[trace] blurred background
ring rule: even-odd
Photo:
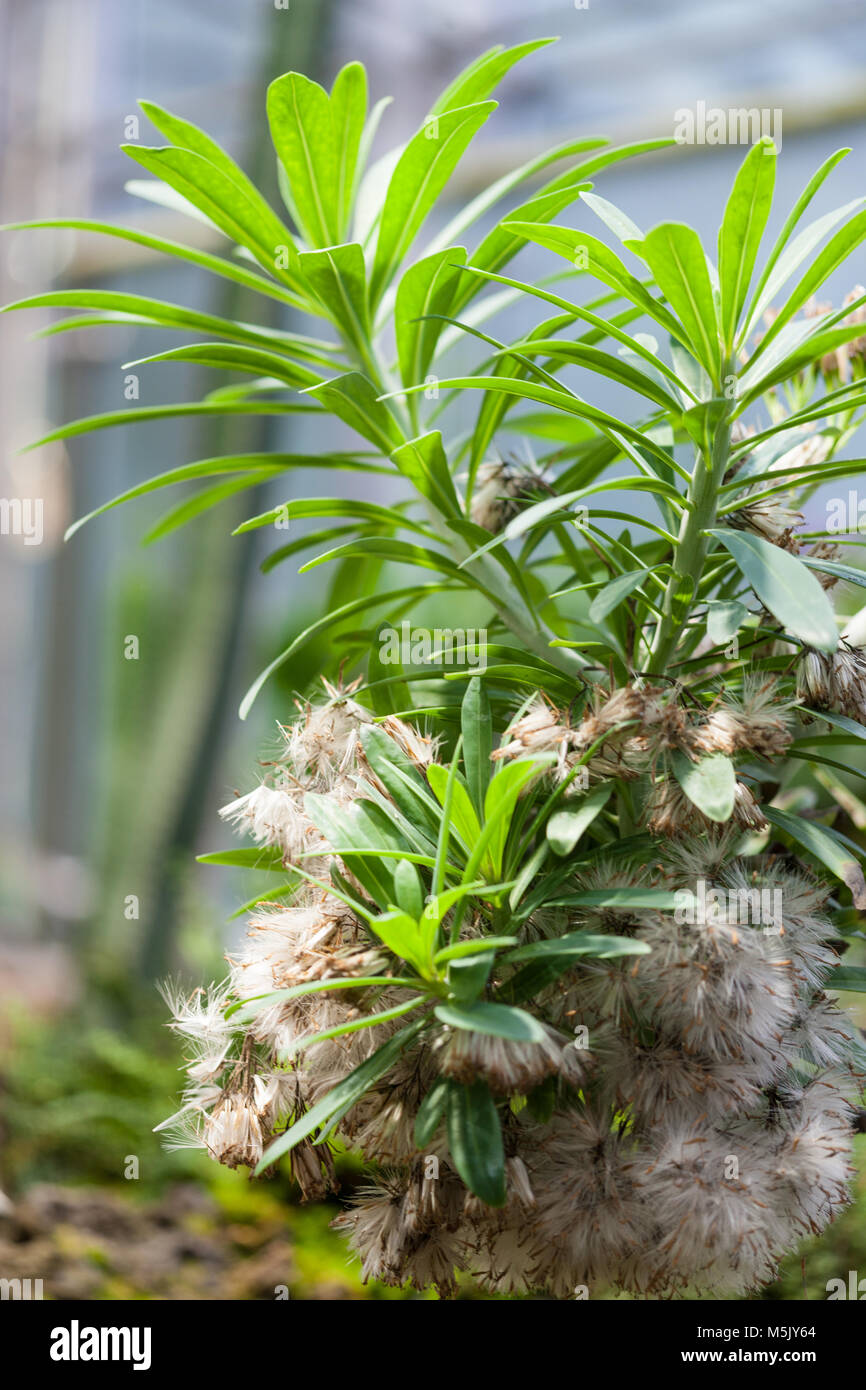
[[[236,718],[239,700],[258,670],[326,605],[323,574],[260,573],[262,532],[229,540],[231,528],[254,508],[228,503],[152,547],[140,542],[168,505],[148,498],[100,518],[64,546],[68,523],[155,472],[236,448],[304,451],[334,442],[302,423],[246,419],[241,430],[197,420],[155,422],[85,436],[19,456],[21,447],[69,418],[125,408],[131,383],[121,364],[160,347],[155,329],[115,326],[59,336],[28,336],[52,324],[51,310],[0,318],[0,498],[43,498],[43,542],[0,534],[0,1186],[7,1193],[0,1236],[0,1275],[44,1276],[55,1297],[271,1297],[277,1284],[301,1298],[402,1297],[362,1286],[323,1210],[296,1209],[287,1181],[255,1186],[198,1155],[165,1155],[150,1129],[173,1108],[179,1058],[164,1028],[154,982],[170,973],[194,983],[222,975],[221,955],[239,928],[230,914],[260,886],[239,871],[201,867],[194,855],[230,844],[216,809],[251,784],[257,754],[331,655],[312,644],[265,691],[245,724]],[[854,146],[816,202],[816,214],[858,197],[866,182],[866,12],[859,0],[732,0],[723,7],[706,0],[561,0],[529,6],[522,0],[442,0],[430,7],[399,0],[16,0],[0,0],[0,219],[74,216],[116,221],[209,248],[209,229],[126,194],[123,183],[139,171],[117,148],[125,140],[161,143],[135,104],[145,96],[207,129],[276,202],[276,173],[263,110],[266,83],[291,67],[327,83],[349,58],[366,63],[373,98],[395,96],[379,134],[380,151],[407,137],[454,73],[487,46],[558,33],[563,39],[520,65],[497,92],[501,103],[451,185],[461,201],[524,158],[569,137],[602,133],[617,143],[674,132],[677,111],[696,106],[782,110],[782,146],[772,233],[815,168],[836,147]],[[0,253],[3,303],[55,286],[118,288],[231,315],[234,295],[193,268],[163,263],[145,249],[79,232],[4,233]],[[712,239],[742,148],[684,145],[604,172],[596,188],[645,225],[677,215]],[[769,1297],[824,1297],[824,1281],[865,1261],[864,1198],[803,1262],[796,1258]],[[207,371],[145,367],[135,386],[139,406],[196,399],[216,383]],[[807,520],[823,526],[826,500],[818,493]],[[317,490],[299,473],[290,484],[297,496]],[[830,281],[829,296],[839,302],[851,283]],[[255,510],[285,500],[285,482]],[[356,576],[343,569],[330,584],[353,586]],[[127,659],[129,636],[138,638],[138,659]]]

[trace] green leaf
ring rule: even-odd
[[[330,96],[330,107],[338,154],[337,195],[337,229],[340,239],[345,236],[349,227],[361,163],[361,146],[367,111],[367,77],[363,64],[356,61],[347,64],[341,69],[333,83]]]
[[[373,772],[399,810],[425,833],[434,835],[438,832],[439,812],[437,805],[412,762],[395,741],[376,725],[368,725],[362,728],[360,736],[365,756]]]
[[[474,807],[479,816],[483,813],[485,797],[492,773],[491,757],[493,742],[492,718],[490,704],[483,681],[478,677],[472,677],[468,683],[461,707],[461,727],[463,735],[463,756],[467,784]]]
[[[432,1140],[445,1113],[450,1089],[450,1083],[447,1078],[439,1078],[425,1095],[416,1114],[414,1129],[414,1141],[417,1148],[422,1151]]]
[[[257,516],[247,520],[234,529],[233,534],[242,534],[281,521],[285,523],[287,517],[292,521],[315,517],[335,516],[347,519],[352,518],[371,523],[379,523],[384,527],[391,529],[404,528],[433,540],[435,535],[431,530],[408,517],[401,511],[358,499],[342,497],[322,497],[318,498],[293,498]]]
[[[350,372],[310,388],[304,393],[314,397],[329,411],[360,434],[388,456],[401,442],[402,437],[396,421],[390,411],[379,401],[377,391],[367,377],[358,372]]]
[[[470,849],[477,842],[481,832],[479,820],[466,787],[457,777],[450,779],[450,770],[438,764],[431,764],[427,770],[428,781],[441,806],[445,808],[450,786],[450,820],[465,846]]]
[[[341,172],[341,159],[329,96],[321,86],[300,73],[290,72],[274,80],[268,88],[267,109],[273,143],[286,174],[294,211],[305,239],[312,248],[337,245],[341,236],[340,214],[345,195]]]
[[[397,270],[402,259],[450,177],[471,140],[496,107],[496,102],[483,102],[441,113],[426,124],[409,142],[400,157],[392,175],[381,213],[375,258],[370,279],[370,304],[376,304]]]
[[[558,905],[613,909],[628,912],[636,910],[647,909],[663,912],[671,912],[681,905],[681,900],[675,892],[653,888],[639,888],[631,889],[619,888],[608,890],[583,890],[549,902],[549,907]]]
[[[267,1148],[254,1173],[258,1175],[320,1127],[338,1111],[347,1109],[364,1095],[366,1091],[402,1057],[425,1025],[426,1018],[415,1022],[400,1030],[384,1043],[366,1060],[333,1088]]]
[[[801,713],[810,716],[814,719],[822,720],[849,734],[857,740],[866,740],[866,726],[848,717],[835,712],[814,710],[801,707]],[[816,738],[822,738],[824,734],[816,734]]]
[[[366,271],[362,248],[357,242],[299,254],[298,260],[303,274],[317,300],[340,329],[345,337],[364,358],[369,355],[370,328],[367,311]]]
[[[794,229],[817,192],[829,174],[838,163],[851,152],[850,148],[841,148],[826,159],[812,177],[791,210],[768,257],[757,286],[742,337],[747,336],[751,326],[763,311],[764,305],[772,300],[772,293],[765,300],[763,292],[778,261],[783,252]]]
[[[594,598],[589,610],[589,616],[593,622],[600,623],[620,605],[644,580],[652,571],[646,567],[619,575],[604,586]]]
[[[379,556],[401,563],[437,571],[454,579],[461,579],[460,571],[447,556],[436,550],[389,537],[369,537],[337,547],[307,562],[298,572],[304,573],[324,563],[346,557],[362,556],[366,557]]]
[[[308,817],[378,905],[384,911],[395,901],[396,893],[391,860],[413,857],[393,820],[372,800],[356,800],[343,807],[326,795],[308,792],[303,800]]]
[[[432,363],[438,341],[445,326],[443,320],[449,314],[462,273],[459,266],[466,261],[466,250],[462,247],[451,247],[417,261],[405,271],[397,288],[394,313],[397,352],[401,378],[405,385],[418,384],[424,380]]]
[[[256,473],[246,473],[236,478],[201,489],[172,508],[146,533],[141,542],[142,546],[149,546],[241,491],[256,487],[270,479],[271,473],[264,471]]]
[[[75,420],[52,431],[22,448],[20,452],[25,453],[50,443],[98,430],[158,419],[186,416],[249,415],[275,415],[297,413],[318,413],[318,408],[279,402],[214,400],[145,407],[102,413]]]
[[[801,845],[850,889],[855,907],[866,910],[866,881],[859,865],[835,835],[824,826],[769,806],[764,808],[764,813],[769,821]]]
[[[806,565],[808,569],[830,574],[861,587],[866,587],[866,572],[848,565],[809,556],[802,556],[802,563]]]
[[[729,350],[734,346],[737,325],[745,303],[756,259],[771,207],[775,177],[776,149],[771,139],[764,137],[755,144],[746,157],[736,177],[725,211],[719,234],[719,272],[721,296],[721,323],[723,340]]]
[[[663,223],[651,230],[641,242],[629,243],[629,248],[646,260],[657,284],[674,310],[686,331],[694,355],[715,381],[719,379],[721,359],[715,301],[705,253],[696,231],[687,224]]]
[[[407,860],[400,860],[394,869],[394,880],[398,907],[417,922],[424,910],[424,894],[420,878],[416,866]]]
[[[765,279],[755,297],[755,303],[751,311],[746,329],[741,336],[742,341],[753,328],[757,326],[764,312],[773,302],[782,288],[828,233],[864,202],[861,196],[809,223],[789,245],[772,265],[770,274],[765,268]]]
[[[203,864],[236,867],[245,867],[286,873],[281,850],[275,847],[245,847],[224,851],[212,852],[197,856],[195,861]]]
[[[448,968],[447,979],[452,1002],[461,1007],[472,1007],[486,988],[494,962],[495,952],[485,951],[472,954],[468,953],[452,959]]]
[[[854,992],[866,992],[866,967],[848,966],[843,966],[836,969],[827,982],[828,986],[834,990]]]
[[[680,407],[676,399],[648,373],[631,365],[620,356],[615,356],[595,347],[580,343],[563,342],[557,338],[528,338],[503,350],[498,356],[514,354],[518,351],[531,356],[543,355],[555,361],[572,362],[614,380],[659,405],[675,417],[679,414]],[[631,338],[630,342],[637,346],[635,340]]]
[[[501,874],[505,847],[512,818],[521,792],[547,768],[554,759],[552,754],[548,759],[517,759],[502,766],[490,782],[485,795],[484,814],[484,833],[477,842],[475,851],[483,844],[491,857],[494,874]]]
[[[109,236],[188,262],[230,281],[240,284],[268,297],[305,308],[302,302],[283,287],[252,270],[227,259],[170,239],[156,236],[130,228],[92,220],[71,218],[52,218],[5,224],[0,231],[20,231],[36,229],[67,229]]]
[[[569,959],[573,957],[590,956],[601,959],[611,959],[623,956],[646,954],[652,949],[647,943],[638,939],[586,932],[576,932],[559,937],[529,943],[509,953],[503,960],[508,964],[526,960]]]
[[[93,310],[102,308],[116,311],[118,316],[114,321],[121,323],[138,322],[183,330],[201,331],[234,341],[255,344],[274,350],[291,343],[291,337],[264,328],[193,310],[171,303],[128,293],[95,289],[53,291],[3,305],[2,312],[41,307],[82,307]]]
[[[191,122],[175,115],[151,101],[144,100],[138,103],[146,115],[158,130],[174,145],[198,155],[217,167],[224,175],[242,191],[249,202],[256,206],[263,221],[274,218],[274,214],[255,185],[222,147],[202,130]]]
[[[479,1080],[470,1086],[451,1084],[447,1104],[447,1130],[450,1155],[458,1173],[469,1190],[490,1206],[503,1207],[507,1199],[503,1145],[498,1112],[487,1085]]]
[[[652,438],[627,423],[589,405],[578,397],[565,390],[559,390],[540,383],[523,381],[509,377],[485,376],[444,378],[439,381],[439,390],[461,389],[478,389],[521,397],[551,406],[594,423],[601,429],[613,430],[654,454],[660,455],[666,464],[670,464],[670,455],[658,446]],[[683,500],[673,488],[658,481],[642,477],[628,480],[628,486],[663,493],[673,503],[682,506]],[[581,490],[581,495],[608,487],[622,487],[625,480],[615,479],[608,483]],[[425,387],[406,387],[403,392],[387,393],[392,395],[411,394]],[[556,502],[555,497],[549,506],[554,510]],[[577,493],[572,493],[569,500],[576,500]],[[494,539],[490,547],[499,542]]]
[[[528,55],[557,41],[557,38],[545,38],[523,43],[507,49],[499,43],[476,59],[453,80],[432,106],[430,114],[434,116],[458,107],[463,107],[486,98],[513,66]]]
[[[422,953],[420,933],[417,920],[404,911],[395,911],[370,919],[370,928],[388,948],[392,953],[414,965],[423,972],[426,967],[426,962]],[[397,872],[406,861],[400,860],[395,873],[395,884]]]
[[[439,1021],[463,1030],[477,1032],[518,1042],[548,1042],[548,1033],[540,1022],[530,1014],[510,1006],[483,1001],[469,1005],[440,1004],[435,1007],[434,1012]]]
[[[484,952],[491,952],[518,944],[518,938],[513,936],[486,936],[482,938],[468,939],[454,943],[436,952],[434,958],[434,964],[438,966],[453,960]],[[471,890],[477,891],[477,886]]]
[[[830,275],[845,262],[852,251],[866,239],[866,211],[862,211],[847,222],[833,237],[801,279],[762,336],[750,360],[750,364],[763,354],[796,312],[805,305]]]
[[[186,362],[222,370],[243,372],[255,375],[265,373],[295,387],[305,387],[318,381],[319,375],[281,355],[256,348],[224,343],[201,343],[169,350],[124,363],[123,370],[164,362]]]
[[[260,691],[271,675],[290,659],[302,646],[328,628],[359,612],[384,603],[390,603],[400,598],[411,596],[420,600],[421,596],[440,591],[443,586],[435,584],[421,586],[415,585],[383,593],[364,595],[324,614],[295,637],[291,644],[264,669],[249,688],[240,706],[239,717],[245,719]]]
[[[608,782],[596,787],[573,806],[569,805],[555,812],[548,821],[546,827],[546,837],[554,852],[560,856],[566,856],[571,854],[586,829],[605,807],[613,790],[613,782]]]
[[[293,272],[294,244],[288,230],[258,195],[254,196],[209,159],[188,149],[147,147],[139,144],[126,144],[121,147],[132,159],[163,180],[201,211],[229,238],[247,247],[263,267],[276,278],[298,286],[297,275]],[[285,267],[281,268],[280,256],[285,257]]]
[[[838,648],[838,633],[832,607],[822,587],[798,558],[757,536],[732,530],[711,529],[709,533],[725,546],[759,599],[789,633],[821,651],[832,653]]]
[[[585,193],[581,195],[581,200],[594,211],[611,231],[624,243],[630,240],[642,240],[644,234],[628,215],[607,200],[593,193]]]
[[[453,241],[462,238],[464,232],[488,212],[493,205],[504,198],[517,187],[552,164],[576,154],[606,146],[609,142],[605,138],[593,137],[580,140],[564,142],[541,153],[496,180],[456,213],[444,228],[434,236],[427,249],[428,255],[440,251]],[[494,240],[502,247],[502,233],[498,228]],[[573,167],[569,172],[567,183],[572,183],[576,172]],[[575,195],[569,187],[567,200],[571,201]],[[471,299],[472,293],[471,287],[464,287]],[[481,247],[472,258],[477,261]],[[505,245],[509,242],[508,234],[504,234]],[[617,155],[611,151],[611,162]],[[556,179],[557,185],[564,180]]]
[[[714,600],[707,603],[707,632],[712,644],[719,646],[728,642],[736,635],[748,613],[747,607],[735,600]]]
[[[321,461],[313,456],[258,453],[254,454],[218,457],[187,464],[155,477],[124,492],[72,523],[65,533],[65,540],[69,539],[88,522],[126,502],[176,484],[206,477],[218,476],[228,473],[249,474],[247,486],[295,467],[308,467]]]
[[[446,517],[453,517],[462,515],[461,505],[456,492],[439,431],[433,431],[408,441],[392,451],[390,456],[402,474],[409,480],[416,491],[426,498]]]
[[[666,147],[674,143],[673,136],[634,143],[602,151],[570,168],[546,184],[530,199],[511,211],[482,241],[470,257],[473,267],[494,272],[502,268],[521,248],[525,236],[514,226],[519,223],[537,228],[549,221],[592,185],[586,182],[578,182],[611,165],[637,155]],[[477,287],[468,282],[465,289],[458,297],[456,309],[470,300],[477,291]],[[456,219],[447,229],[449,241],[462,230],[462,219]],[[548,160],[542,156],[539,167],[544,167]],[[572,263],[574,256],[564,252]],[[566,234],[581,239],[578,233]],[[649,303],[658,304],[650,295]],[[667,313],[668,322],[676,322]],[[624,267],[619,262],[621,271],[626,274]],[[666,313],[659,304],[659,313]],[[605,140],[593,144],[608,144]],[[602,248],[604,243],[596,242]]]
[[[536,243],[559,254],[572,264],[584,265],[593,276],[616,291],[659,323],[673,336],[683,340],[686,346],[691,346],[687,329],[630,273],[613,251],[598,239],[583,231],[509,219],[502,226],[517,236]]]
[[[377,989],[403,987],[418,989],[418,979],[379,975],[375,976],[338,978],[314,981],[237,1001],[226,1009],[225,1018],[234,1018],[237,1023],[245,1023],[254,1019],[256,1015],[274,1004],[286,1002],[312,994],[336,990],[363,990],[369,988]],[[264,897],[256,901],[267,901]]]
[[[702,758],[698,763],[691,762],[684,754],[674,756],[673,766],[676,779],[690,801],[710,820],[721,823],[729,820],[734,808],[736,781],[734,766],[729,758],[719,753]]]

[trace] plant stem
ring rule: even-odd
[[[726,411],[717,422],[711,436],[698,452],[688,492],[689,509],[684,513],[674,554],[672,571],[665,590],[661,618],[657,626],[650,653],[649,670],[656,673],[665,672],[676,649],[680,633],[688,619],[694,604],[709,546],[707,530],[715,524],[718,502],[718,493],[728,465],[731,439],[731,417]]]

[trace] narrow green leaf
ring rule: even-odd
[[[450,110],[484,100],[514,65],[530,54],[553,43],[557,42],[557,38],[542,38],[517,45],[506,49],[499,43],[476,59],[453,80],[432,106],[430,114],[434,116]]]
[[[376,304],[397,270],[402,259],[450,177],[471,140],[496,107],[496,102],[484,102],[446,111],[432,118],[409,142],[398,160],[390,181],[381,214],[375,259],[370,279],[370,304]]]
[[[686,224],[669,222],[661,224],[650,231],[642,241],[629,243],[629,248],[646,260],[657,284],[674,310],[686,331],[695,356],[715,381],[719,378],[721,358],[715,301],[705,253],[696,231]]]
[[[371,607],[392,602],[400,598],[411,596],[419,600],[430,593],[441,591],[444,586],[432,584],[408,586],[385,593],[365,595],[326,613],[296,636],[288,647],[281,653],[260,673],[245,695],[239,710],[239,718],[245,719],[260,691],[271,675],[283,665],[304,645],[329,627]]]
[[[400,471],[411,483],[415,490],[430,501],[446,517],[460,516],[462,511],[444,449],[440,432],[435,430],[408,441],[392,451],[390,456]]]
[[[503,1207],[507,1199],[503,1144],[498,1113],[487,1085],[479,1080],[470,1086],[451,1084],[447,1105],[447,1130],[450,1154],[458,1173],[468,1188],[491,1207]]]
[[[647,567],[618,575],[600,590],[590,605],[589,614],[593,622],[600,623],[620,606],[625,600],[646,578],[651,571]]]
[[[444,1116],[448,1100],[450,1084],[447,1078],[438,1078],[425,1095],[417,1112],[414,1125],[414,1141],[417,1148],[423,1151],[432,1140]]]
[[[70,218],[52,218],[10,223],[0,228],[0,232],[39,229],[67,229],[109,236],[191,263],[216,275],[271,298],[300,307],[306,307],[301,300],[283,287],[252,270],[233,261],[170,239],[153,235],[134,229],[93,220]]]
[[[790,814],[772,806],[763,808],[767,819],[801,845],[850,889],[855,907],[862,910],[866,908],[866,883],[861,867],[830,830],[818,823]]]
[[[376,389],[366,376],[358,372],[351,372],[309,388],[305,392],[387,455],[402,442],[400,430],[392,414],[378,398]]]
[[[438,764],[431,764],[427,770],[428,781],[444,812],[446,801],[450,804],[448,813],[452,825],[462,839],[464,845],[470,848],[477,842],[481,832],[479,820],[466,787],[455,775],[452,779],[450,769]]]
[[[735,179],[725,210],[719,234],[719,272],[721,295],[721,323],[723,340],[729,350],[734,346],[737,325],[746,300],[756,259],[771,207],[775,176],[776,150],[772,140],[765,136],[755,144],[747,155]]]
[[[254,1173],[258,1175],[311,1134],[341,1109],[347,1108],[363,1096],[370,1086],[389,1070],[406,1051],[425,1025],[426,1018],[415,1022],[400,1030],[384,1043],[365,1061],[340,1082],[267,1148]]]
[[[271,871],[286,872],[281,851],[275,847],[246,847],[224,851],[212,852],[196,856],[196,862],[211,865],[252,868]]]
[[[449,247],[416,262],[406,270],[397,287],[394,314],[397,352],[402,382],[409,386],[424,381],[433,359],[437,344],[445,326],[443,320],[449,314],[462,273],[459,266],[466,261],[466,250],[462,247]]]
[[[549,1036],[542,1024],[530,1014],[522,1010],[486,1001],[479,1001],[469,1006],[449,1004],[438,1005],[434,1011],[436,1018],[452,1027],[518,1042],[547,1042]]]
[[[152,406],[102,413],[78,419],[61,426],[22,448],[20,452],[25,453],[50,443],[106,428],[110,428],[159,419],[185,416],[256,415],[266,416],[299,413],[319,413],[319,407],[269,401],[256,401],[209,400],[156,406]]]
[[[344,195],[341,177],[341,161],[329,95],[320,85],[300,73],[290,72],[274,80],[268,88],[267,109],[273,143],[286,174],[294,208],[303,236],[312,248],[335,246],[340,240],[340,207]]]
[[[838,648],[838,632],[832,608],[824,590],[798,558],[755,535],[731,530],[712,529],[709,533],[725,546],[762,603],[793,636],[822,651],[832,653]]]
[[[688,330],[627,269],[613,251],[598,239],[583,231],[516,220],[510,218],[503,222],[503,227],[520,237],[552,250],[579,268],[587,271],[641,309],[688,347],[692,345]],[[645,247],[645,241],[637,244]]]
[[[299,254],[299,263],[302,273],[318,301],[342,331],[345,337],[364,358],[370,353],[370,329],[367,311],[366,271],[362,247],[357,242]]]
[[[461,706],[461,726],[463,737],[463,754],[467,785],[475,809],[479,816],[483,813],[486,792],[492,773],[491,755],[493,744],[493,733],[491,709],[484,683],[478,676],[469,680]]]
[[[244,187],[208,159],[188,149],[147,147],[139,144],[126,144],[121,147],[131,158],[175,189],[180,195],[202,211],[226,236],[247,247],[262,266],[277,279],[298,287],[298,279],[293,269],[296,254],[293,240],[288,230],[258,195],[254,198]]]
[[[332,86],[330,97],[330,108],[338,155],[337,190],[337,209],[336,214],[338,237],[344,239],[350,225],[355,192],[361,163],[361,146],[367,112],[367,75],[362,63],[355,61],[345,65],[337,75]]]
[[[623,956],[646,954],[652,949],[647,943],[639,939],[587,932],[575,932],[563,936],[529,943],[509,953],[503,960],[508,964],[526,960],[567,959],[583,956],[590,956],[601,959],[611,959]]]
[[[758,282],[743,334],[744,339],[752,325],[760,316],[766,303],[771,302],[774,293],[764,300],[764,289],[790,238],[801,217],[828,176],[840,161],[852,151],[844,146],[827,158],[812,177],[792,208],[767,259],[764,269]]]

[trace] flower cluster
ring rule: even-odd
[[[633,954],[580,959],[523,1001],[541,1026],[532,1041],[453,1026],[430,1014],[384,1075],[338,1113],[322,1143],[309,1134],[291,1149],[292,1172],[306,1200],[336,1188],[331,1139],[359,1150],[378,1173],[337,1219],[369,1278],[454,1293],[458,1271],[468,1271],[491,1293],[539,1289],[565,1299],[577,1289],[611,1286],[652,1298],[690,1291],[743,1294],[769,1280],[782,1255],[805,1234],[819,1231],[848,1202],[851,1122],[861,1079],[857,1032],[825,992],[838,959],[826,910],[827,888],[778,854],[738,857],[736,828],[765,829],[766,822],[747,784],[738,781],[734,814],[726,828],[707,822],[667,770],[669,757],[717,752],[775,757],[789,745],[791,710],[771,680],[753,681],[702,706],[685,704],[678,688],[636,685],[595,695],[575,722],[541,700],[512,725],[494,762],[528,753],[554,753],[553,786],[587,753],[593,774],[646,779],[646,820],[659,848],[648,863],[613,853],[569,874],[576,896],[654,889],[693,899],[696,884],[710,885],[712,908],[682,912],[613,905],[538,906],[520,925],[520,941],[539,943],[578,931],[633,944]],[[183,1109],[168,1123],[179,1143],[197,1143],[228,1166],[258,1164],[272,1137],[303,1116],[398,1030],[397,1019],[354,1030],[345,1025],[397,1008],[407,997],[400,963],[344,900],[306,878],[289,906],[260,904],[220,990],[171,999],[175,1027],[191,1047]],[[390,794],[367,763],[358,733],[371,716],[346,693],[332,690],[325,706],[303,710],[262,786],[227,809],[230,818],[293,861],[352,876],[307,818],[301,791],[317,788],[339,807]],[[504,1205],[488,1206],[461,1179],[442,1122],[419,1151],[416,1126],[422,1106],[442,1083],[484,1088],[500,1110],[506,1181]],[[383,729],[401,755],[428,769],[436,750],[417,730],[391,717]],[[519,967],[496,960],[487,990],[507,993]],[[465,919],[461,940],[484,934],[473,914]],[[782,909],[760,919],[768,894]]]

